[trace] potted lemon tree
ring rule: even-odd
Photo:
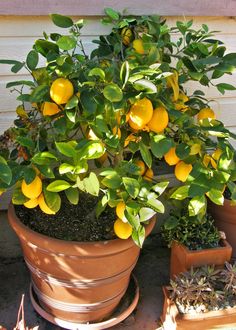
[[[35,42],[25,61],[2,59],[0,63],[11,65],[11,71],[16,73],[24,67],[29,71],[32,79],[9,82],[6,86],[15,90],[20,103],[16,110],[17,116],[14,127],[9,129],[2,138],[0,184],[1,192],[13,187],[12,203],[9,208],[9,221],[20,238],[26,262],[31,272],[33,289],[40,305],[40,313],[52,319],[70,322],[96,322],[108,317],[119,303],[127,288],[131,272],[137,260],[143,241],[153,227],[155,213],[164,212],[164,207],[158,198],[166,189],[168,182],[158,181],[158,175],[155,171],[156,165],[163,161],[173,168],[176,177],[182,185],[170,193],[169,197],[179,199],[190,198],[189,211],[191,215],[203,216],[206,209],[206,194],[216,204],[223,203],[222,193],[225,185],[232,180],[234,169],[234,151],[228,141],[228,137],[234,137],[215,116],[202,92],[198,90],[187,96],[184,85],[191,80],[206,86],[215,84],[213,80],[234,69],[234,54],[225,54],[225,50],[204,24],[198,31],[192,28],[193,22],[177,22],[175,27],[169,27],[159,16],[125,17],[108,7],[103,23],[113,25],[110,34],[95,41],[97,47],[90,55],[86,54],[81,38],[82,20],[75,22],[69,17],[55,14],[51,16],[54,23],[65,30],[61,33],[46,34]],[[229,84],[219,83],[215,85],[221,92],[235,88]],[[172,38],[178,32],[182,36],[175,42]],[[13,144],[10,149],[4,147],[4,142]]]

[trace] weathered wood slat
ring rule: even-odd
[[[33,36],[38,37],[42,36],[42,31],[66,33],[66,29],[57,28],[51,21],[50,17],[46,16],[39,16],[35,17],[29,16],[18,16],[14,17],[8,16],[0,16],[0,37],[31,37]],[[223,31],[223,34],[236,34],[236,17],[221,17],[219,20],[219,17],[198,17],[190,16],[186,17],[180,16],[175,16],[173,17],[166,17],[167,22],[170,26],[174,26],[176,23],[176,21],[193,20],[194,22],[193,26],[199,27],[203,24],[207,24],[211,30]],[[100,19],[96,17],[85,18],[85,25],[81,31],[83,36],[94,36],[100,34],[107,34],[111,27],[106,25],[101,24]],[[75,21],[79,19],[78,15],[77,17],[72,17]]]
[[[162,15],[174,16],[178,15],[211,16],[234,16],[236,13],[236,0],[200,0],[196,1],[182,0],[168,0],[164,1],[160,0],[146,0],[145,3],[141,0],[132,1],[130,0],[126,1],[94,0],[85,1],[69,0],[65,1],[53,0],[10,0],[1,0],[0,13],[2,15],[47,15],[50,13],[61,13],[67,15],[94,16],[103,15],[105,7],[112,7],[120,11],[126,10],[126,13],[130,13],[138,15],[156,13]]]

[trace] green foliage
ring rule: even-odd
[[[189,216],[187,208],[185,204],[185,207],[180,209],[171,210],[169,217],[165,221],[162,227],[162,235],[164,239],[168,244],[169,248],[174,240],[184,245],[191,250],[198,250],[217,247],[219,246],[220,239],[220,235],[218,229],[214,226],[214,221],[211,215],[206,214],[201,218],[194,216]]]
[[[7,88],[11,88],[18,94],[16,98],[20,103],[16,110],[17,117],[13,128],[9,129],[0,142],[0,192],[14,187],[15,191],[13,199],[14,203],[23,204],[25,199],[19,188],[23,179],[30,184],[37,174],[43,180],[43,192],[47,206],[57,213],[61,206],[61,197],[64,193],[71,204],[79,204],[79,193],[82,191],[94,196],[98,196],[97,217],[108,207],[114,208],[121,201],[125,202],[127,218],[133,229],[132,238],[141,247],[145,236],[145,224],[154,213],[164,213],[164,206],[158,199],[168,186],[167,181],[159,182],[156,172],[153,178],[149,178],[144,174],[156,163],[165,161],[164,157],[174,146],[180,160],[193,166],[185,182],[169,192],[169,199],[185,200],[188,202],[186,219],[204,218],[208,198],[217,204],[223,204],[223,192],[226,186],[231,190],[232,198],[236,200],[236,189],[233,182],[236,178],[235,152],[228,139],[236,137],[217,119],[207,118],[197,121],[195,117],[203,109],[210,106],[202,91],[197,89],[187,97],[185,89],[188,82],[195,81],[197,86],[213,86],[222,93],[236,88],[225,82],[216,83],[215,79],[231,74],[236,67],[235,54],[227,52],[221,41],[215,39],[213,32],[204,24],[200,28],[194,29],[192,21],[178,22],[170,28],[160,17],[154,15],[137,17],[123,16],[111,8],[106,8],[103,22],[111,25],[109,35],[102,35],[94,42],[96,46],[90,55],[86,54],[81,38],[83,19],[75,22],[69,17],[57,14],[50,15],[55,26],[62,28],[64,33],[46,33],[36,41],[26,57],[25,61],[2,59],[0,63],[10,65],[12,72],[16,73],[23,69],[29,70],[33,80],[19,80],[7,83]],[[131,109],[146,97],[154,109],[161,107],[165,108],[167,119],[167,126],[162,129],[155,129],[150,125],[152,118],[142,124],[133,121],[136,116],[130,116]],[[61,102],[56,99],[52,88],[59,77],[70,85],[62,90],[69,96]],[[142,176],[136,160],[142,161],[144,165]],[[40,55],[44,60],[42,67],[38,67]],[[155,120],[153,126],[158,125],[163,120]],[[135,42],[139,41],[140,49],[136,49]],[[191,148],[199,146],[197,153]],[[146,114],[146,108],[140,112]],[[218,149],[218,157],[214,158]]]

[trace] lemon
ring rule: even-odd
[[[28,208],[36,208],[34,207],[38,206],[38,198],[34,198],[36,199],[31,199],[24,203],[23,205]]]
[[[216,117],[214,111],[210,108],[204,108],[200,110],[197,116],[198,120],[199,121],[207,118],[210,119],[215,119]]]
[[[169,118],[167,110],[164,107],[160,106],[153,111],[153,115],[151,119],[148,123],[147,125],[150,130],[156,133],[160,133],[167,127],[169,122]]]
[[[142,55],[146,53],[145,52],[143,45],[143,41],[140,39],[135,39],[133,42],[133,47],[134,49],[137,53]]]
[[[126,223],[122,221],[122,220],[118,218],[115,222],[114,225],[114,231],[117,237],[119,237],[121,239],[128,239],[132,234],[132,227],[127,221]]]
[[[154,174],[152,169],[150,168],[148,168],[143,177],[145,179],[148,181],[152,181]]]
[[[25,180],[22,181],[21,188],[22,192],[26,197],[30,199],[34,199],[36,198],[41,194],[42,190],[42,181],[39,176],[36,176],[34,180],[29,184],[27,184]]]
[[[125,222],[127,222],[127,220],[124,214],[126,205],[125,204],[124,202],[119,202],[116,207],[116,214],[118,218]]]
[[[128,46],[130,43],[132,39],[133,35],[133,34],[130,28],[126,27],[124,27],[121,32],[122,42],[125,46]]]
[[[134,162],[139,168],[139,175],[144,175],[145,171],[146,171],[146,167],[143,161],[141,160],[135,160],[135,162]]]
[[[175,165],[180,161],[179,157],[176,154],[176,147],[172,147],[164,156],[164,158],[167,164],[171,165],[169,166]]]
[[[42,192],[38,198],[38,204],[40,208],[42,211],[43,212],[50,215],[54,215],[55,213],[54,211],[49,208],[45,201],[43,193]]]
[[[57,104],[56,104],[52,102],[44,102],[42,108],[42,112],[44,116],[51,116],[56,114],[60,112],[60,110]]]
[[[180,161],[180,162],[176,164],[175,169],[175,175],[178,180],[184,182],[186,181],[189,175],[192,170],[192,165],[190,164],[185,163],[184,161]]]
[[[68,102],[68,101],[72,96],[74,92],[73,83],[72,85],[71,81],[65,78],[57,78],[52,84],[50,90],[50,96],[53,101],[57,104],[64,104]]]
[[[129,114],[129,118],[128,122],[131,128],[138,130],[143,129],[148,122],[150,121],[153,115],[153,107],[151,101],[145,97],[145,98],[142,99],[137,101],[131,106]]]

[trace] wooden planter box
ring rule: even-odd
[[[232,252],[232,248],[226,240],[222,240],[222,246],[220,247],[208,249],[200,250],[196,250],[192,251],[183,245],[177,242],[172,242],[171,251],[170,274],[171,278],[180,273],[188,270],[192,267],[197,267],[205,265],[210,265],[223,266],[226,261],[230,261]]]
[[[163,311],[161,317],[161,321],[163,325],[163,330],[205,330],[236,329],[236,308],[231,308],[223,310],[217,311],[212,311],[204,313],[188,314],[184,314],[180,313],[176,305],[169,297],[169,293],[166,287],[163,287],[164,299]]]

